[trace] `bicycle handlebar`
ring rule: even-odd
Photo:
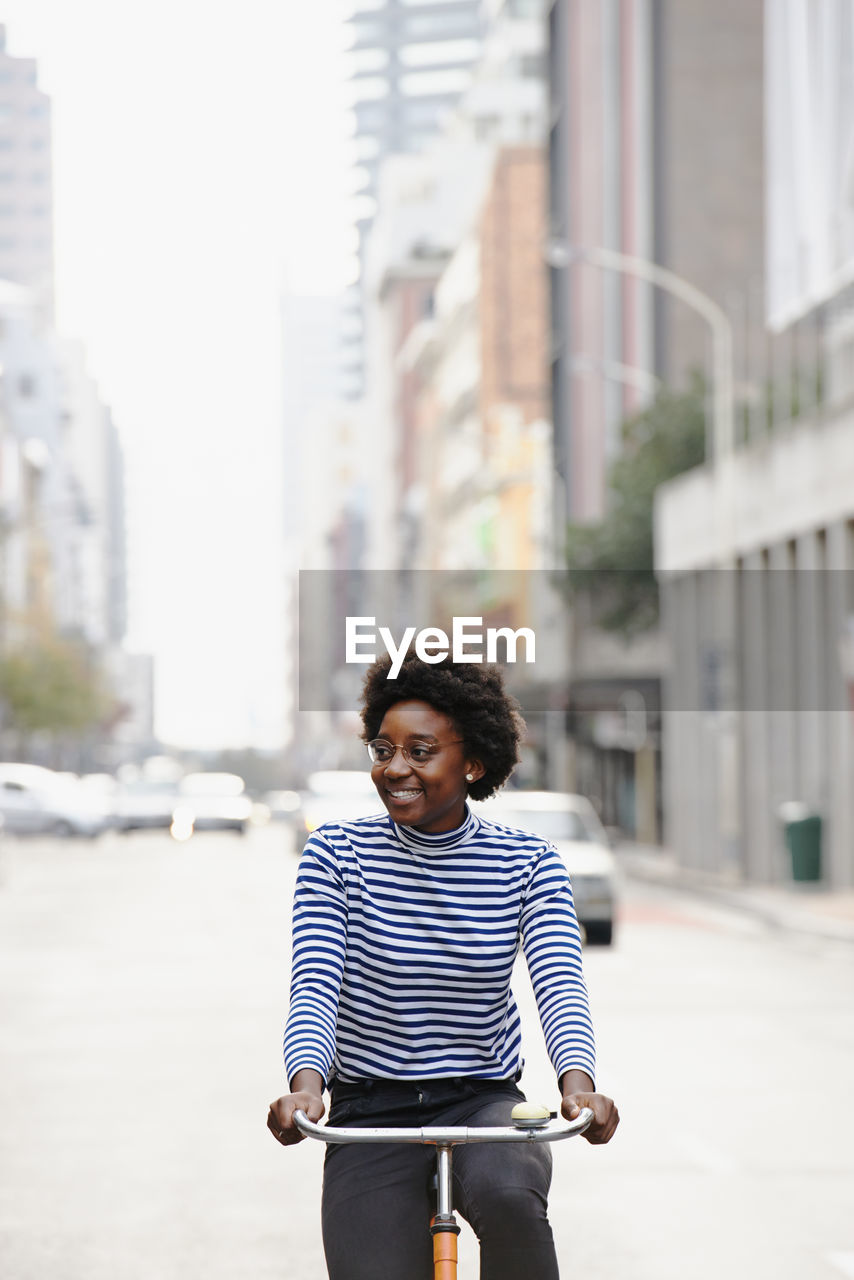
[[[593,1120],[593,1110],[583,1107],[578,1117],[562,1128],[510,1126],[504,1127],[461,1127],[387,1128],[333,1128],[327,1125],[317,1125],[310,1121],[302,1110],[294,1111],[294,1124],[304,1135],[329,1143],[355,1143],[402,1142],[448,1146],[460,1143],[481,1142],[550,1142],[574,1136],[584,1132]]]

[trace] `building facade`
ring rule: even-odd
[[[350,33],[349,61],[358,205],[359,260],[364,267],[367,244],[378,206],[380,171],[386,157],[421,153],[442,130],[451,111],[469,85],[481,49],[482,21],[480,0],[356,0],[347,21]],[[358,284],[348,292],[342,338],[342,362],[349,396],[357,399],[364,391],[365,296]]]
[[[53,312],[54,267],[51,105],[49,97],[38,88],[36,60],[12,56],[7,52],[5,27],[0,23],[0,278],[28,287],[35,296],[42,321],[49,319]]]
[[[566,523],[596,523],[608,512],[608,469],[622,451],[622,424],[651,402],[659,385],[683,386],[694,368],[711,377],[710,327],[692,309],[649,281],[656,267],[667,269],[731,314],[740,360],[765,342],[760,286],[763,260],[763,1],[554,0],[549,6],[549,237],[553,454],[556,474],[555,545],[561,545]],[[666,649],[660,634],[625,642],[596,630],[583,606],[574,613],[569,705],[578,786],[599,797],[606,820],[650,839],[660,831],[660,692]],[[642,719],[648,732],[642,742],[636,729]]]
[[[769,883],[790,881],[794,870],[784,843],[784,822],[793,804],[822,818],[821,877],[835,888],[854,885],[854,332],[851,322],[854,237],[844,158],[854,155],[850,89],[854,24],[848,4],[809,5],[795,0],[766,5],[765,133],[767,138],[766,223],[766,314],[775,352],[788,354],[765,369],[770,398],[734,451],[666,485],[657,496],[656,565],[661,583],[671,664],[665,699],[665,779],[669,842],[682,862],[705,872]]]

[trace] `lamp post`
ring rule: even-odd
[[[546,247],[546,261],[554,269],[564,269],[576,263],[583,263],[633,276],[662,289],[685,303],[709,324],[713,342],[712,396],[713,402],[711,445],[706,452],[715,463],[732,453],[734,446],[734,397],[732,325],[722,308],[709,296],[678,274],[653,262],[606,248],[587,248],[551,240]]]

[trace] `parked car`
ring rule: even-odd
[[[4,832],[20,835],[51,834],[64,837],[77,836],[93,838],[110,826],[110,812],[103,796],[81,784],[78,777],[31,764],[30,763],[0,763],[0,810]]]
[[[114,827],[124,833],[136,830],[169,830],[173,820],[173,813],[178,797],[177,783],[164,780],[139,777],[122,784],[112,800]]]
[[[498,823],[542,835],[553,843],[569,871],[577,914],[589,943],[609,945],[613,942],[616,898],[616,863],[605,831],[591,803],[585,797],[566,793],[542,791],[512,791],[503,791],[486,801],[472,803],[473,810]]]
[[[309,775],[306,788],[302,795],[302,826],[297,828],[296,847],[299,853],[310,833],[327,821],[351,820],[383,812],[383,805],[371,779],[370,772],[366,770],[320,770]]]
[[[231,830],[245,835],[252,815],[252,801],[246,793],[243,779],[236,774],[220,772],[197,772],[188,774],[180,780],[173,810],[173,817],[176,827],[195,831],[212,830]]]

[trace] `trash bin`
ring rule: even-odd
[[[822,819],[802,804],[792,802],[781,807],[781,815],[784,825],[784,837],[791,861],[792,877],[795,882],[814,882],[821,879],[821,857]]]

